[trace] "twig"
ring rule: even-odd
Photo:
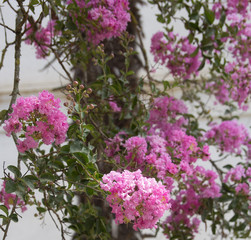
[[[11,95],[12,97],[10,103],[8,113],[9,111],[10,113],[12,104],[16,102],[17,94],[19,94],[19,84],[20,78],[19,80],[20,72],[20,66],[21,46],[22,35],[23,15],[20,9],[17,13],[16,20],[16,24],[15,31],[16,35],[15,42],[15,60],[14,79],[14,83],[13,90]],[[11,221],[11,219],[9,219],[4,232],[3,240],[5,240],[7,236],[8,231]],[[14,213],[16,208],[18,197],[19,196],[16,196],[10,216]],[[17,137],[15,133],[12,134],[13,139],[17,145]],[[17,166],[20,170],[20,158],[18,155],[18,161]]]
[[[216,165],[214,161],[210,159],[209,162],[210,160],[210,162],[216,170],[218,173],[221,180],[222,183],[223,181],[223,174],[222,176],[223,172],[217,165]]]
[[[0,23],[0,26],[2,26],[6,29],[10,30],[11,32],[15,33],[15,30],[12,29],[6,25],[2,23]]]
[[[11,219],[8,220],[5,230],[4,229],[4,233],[3,240],[5,240],[7,237],[8,231],[11,221]],[[16,197],[13,204],[12,210],[10,214],[10,216],[14,213],[16,208],[18,197],[17,195]]]

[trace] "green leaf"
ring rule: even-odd
[[[12,193],[16,191],[17,187],[16,181],[15,183],[14,181],[9,179],[10,180],[6,180],[5,185],[5,189],[6,193]]]
[[[12,221],[17,222],[18,222],[18,218],[17,214],[11,214],[10,217]]]
[[[34,189],[35,187],[34,188],[34,183],[39,179],[32,175],[28,175],[22,178],[23,181],[29,188]]]
[[[91,131],[94,131],[95,129],[95,127],[91,124],[87,124],[82,127]]]
[[[20,175],[22,175],[20,171],[16,166],[11,165],[7,167],[9,171],[10,170],[13,174],[14,172],[15,177],[18,178],[22,176]]]
[[[203,69],[205,65],[205,59],[204,57],[197,71],[199,71]]]
[[[41,207],[37,207],[37,212],[38,210],[39,214],[43,213],[47,211],[46,208]]]
[[[83,147],[83,143],[80,141],[75,141],[71,143],[70,146],[70,153],[81,152]]]
[[[8,208],[4,205],[0,205],[0,210],[2,210],[6,215],[7,217],[8,215]]]
[[[90,196],[92,196],[94,192],[94,190],[92,188],[86,187],[86,193]]]
[[[55,176],[53,174],[49,173],[44,173],[40,175],[40,179],[42,182],[53,181],[51,182],[55,181]]]
[[[75,153],[73,154],[81,163],[86,164],[89,162],[89,158],[88,158],[87,154],[80,152]]]
[[[215,19],[215,15],[213,11],[208,9],[207,6],[204,5],[204,13],[206,21],[211,25],[214,21]]]
[[[9,110],[5,110],[5,109],[1,111],[0,114],[0,120],[3,120],[8,111]]]
[[[69,153],[70,149],[70,146],[69,145],[65,145],[61,147],[60,152],[63,153]]]
[[[157,18],[157,21],[161,23],[165,23],[165,20],[162,14],[156,14]]]
[[[167,89],[167,86],[170,90],[171,87],[169,82],[167,81],[163,81],[164,91]]]
[[[232,168],[233,168],[233,166],[229,164],[226,165],[222,167],[225,168],[229,170]]]
[[[198,53],[200,48],[198,46],[192,54],[190,54],[190,58],[191,56],[192,58],[196,56]]]
[[[233,197],[228,195],[223,195],[217,200],[220,202],[225,202],[229,201],[233,199]]]

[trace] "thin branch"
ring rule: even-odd
[[[10,30],[11,32],[15,33],[15,30],[12,29],[6,25],[2,23],[0,23],[0,26],[2,26],[6,29]],[[6,34],[5,33],[5,35],[6,35]]]
[[[71,82],[73,82],[73,79],[70,74],[65,67],[61,59],[60,58],[60,57],[56,51],[52,48],[50,48],[58,61],[58,62],[68,77]]]
[[[8,47],[15,44],[15,40],[14,42],[8,43],[7,43],[5,47],[2,51],[2,53],[0,63],[0,71],[3,66],[4,59],[7,51]]]
[[[223,174],[224,172],[216,165],[214,161],[210,159],[209,162],[210,160],[210,164],[211,163],[218,173],[222,183],[223,181]]]
[[[15,33],[16,31],[15,46],[15,57],[14,55],[15,60],[14,79],[14,84],[13,89],[11,95],[12,96],[9,106],[9,108],[8,112],[9,114],[12,108],[12,104],[16,103],[17,95],[19,95],[19,91],[20,73],[20,64],[21,50],[22,32],[22,27],[23,15],[20,10],[19,10],[17,14],[16,23],[16,28]]]
[[[12,97],[10,103],[8,113],[9,111],[10,113],[12,104],[15,103],[17,96],[18,93],[19,95],[19,84],[20,78],[19,80],[20,72],[20,62],[21,50],[22,26],[23,16],[21,12],[22,11],[18,11],[16,18],[16,24],[15,31],[16,35],[15,42],[15,61],[14,80],[14,84],[12,94],[11,93]],[[3,239],[3,240],[7,239],[6,238],[11,221],[10,218],[6,226]],[[10,216],[11,215],[15,212],[15,210],[17,204],[18,196],[16,196]],[[15,133],[12,134],[13,139],[17,145],[17,137]],[[20,170],[20,158],[18,155],[18,161],[17,166]]]
[[[3,240],[5,240],[7,237],[8,232],[11,221],[11,219],[9,219],[6,225],[6,227],[4,231],[4,233]],[[13,204],[12,210],[10,214],[10,217],[15,211],[18,199],[18,196],[16,196],[16,197]]]
[[[9,0],[7,0],[7,3],[12,10],[16,13],[19,12],[10,4]]]

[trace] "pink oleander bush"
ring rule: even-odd
[[[170,209],[171,205],[169,203],[170,199],[170,195],[168,190],[163,186],[161,182],[157,182],[154,178],[147,178],[143,176],[140,170],[132,172],[126,170],[121,173],[119,172],[112,171],[108,174],[104,175],[100,184],[102,189],[108,192],[110,194],[106,198],[112,208],[112,211],[115,215],[115,221],[119,224],[132,222],[134,230],[141,229],[151,228],[155,228],[158,226],[156,224],[163,215],[166,210]]]
[[[16,103],[12,105],[13,111],[10,115],[9,113],[10,118],[7,120],[5,122],[4,130],[6,131],[6,135],[9,136],[13,133],[20,133],[17,146],[19,152],[23,153],[31,149],[37,148],[40,142],[44,143],[47,145],[52,144],[54,141],[56,145],[58,145],[64,142],[66,138],[66,133],[68,129],[67,117],[64,113],[59,110],[60,106],[60,99],[55,99],[54,95],[46,91],[40,92],[38,97],[34,96],[23,98],[25,97],[21,97],[17,99]]]
[[[82,0],[70,0],[66,2],[70,6],[69,11],[71,18],[72,16],[73,21],[82,32],[86,33],[87,39],[95,45],[99,44],[103,40],[112,38],[120,36],[122,32],[126,30],[127,25],[130,20],[129,7],[129,0],[103,0],[105,1],[97,0],[84,1]]]

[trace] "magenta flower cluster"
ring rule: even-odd
[[[250,81],[251,77],[251,69],[250,65],[251,61],[251,22],[250,24],[251,17],[251,5],[249,0],[228,0],[215,3],[212,9],[215,13],[217,19],[220,19],[221,13],[224,11],[226,15],[226,26],[223,30],[229,33],[228,35],[220,40],[225,43],[225,45],[228,57],[228,62],[225,67],[225,71],[228,75],[207,84],[207,87],[213,92],[220,103],[224,103],[232,100],[238,103],[239,108],[243,110],[247,110],[248,106],[246,103],[251,93],[251,85]],[[237,33],[233,35],[229,29],[236,29]]]
[[[59,110],[60,106],[60,99],[55,99],[53,94],[52,94],[47,91],[40,92],[38,97],[34,96],[23,98],[25,97],[21,97],[17,99],[16,104],[12,104],[13,111],[10,115],[9,119],[5,121],[4,129],[6,132],[7,136],[9,136],[13,133],[23,133],[18,140],[18,146],[17,144],[18,151],[22,153],[30,149],[37,148],[40,141],[48,145],[53,143],[55,140],[55,144],[58,145],[64,142],[66,137],[66,133],[68,129],[67,117],[64,113]],[[22,137],[25,140],[21,140]]]
[[[206,133],[205,137],[210,140],[211,139],[217,144],[218,144],[222,152],[223,151],[227,151],[225,152],[240,154],[241,150],[241,146],[242,147],[247,144],[249,137],[248,132],[244,125],[240,124],[233,120],[234,121],[223,121],[221,124],[213,126],[211,130],[210,130]]]
[[[154,178],[147,178],[143,176],[140,170],[135,171],[137,172],[131,172],[126,170],[121,173],[112,171],[108,174],[104,175],[100,184],[102,189],[110,193],[107,198],[107,200],[112,208],[112,212],[116,215],[115,221],[119,224],[132,222],[135,230],[140,229],[153,228],[157,228],[156,224],[163,215],[166,210],[170,209],[171,205],[169,203],[170,199],[170,195],[168,190],[163,186],[161,182],[157,182]]]
[[[193,74],[198,74],[198,69],[201,63],[201,54],[199,50],[195,56],[191,56],[197,48],[188,42],[190,41],[186,38],[181,38],[177,35],[172,32],[168,33],[167,37],[165,37],[163,32],[158,32],[153,35],[151,42],[151,48],[150,50],[154,57],[155,62],[159,62],[164,65],[169,69],[173,76],[181,77],[185,79],[189,78]]]
[[[53,20],[49,21],[47,27],[45,28],[41,26],[38,26],[37,29],[34,29],[32,25],[29,23],[27,24],[27,28],[26,35],[27,39],[25,42],[25,43],[30,45],[34,44],[34,45],[36,49],[36,57],[39,59],[44,58],[49,55],[49,47],[52,43],[52,39],[57,33],[54,28],[55,24],[55,22],[56,21]]]
[[[126,30],[127,25],[130,20],[129,7],[129,0],[92,0],[88,1],[80,0],[70,0],[66,3],[71,6],[70,15],[75,23],[81,31],[86,33],[87,39],[95,45],[99,44],[103,40],[112,38],[120,36],[122,32]],[[75,10],[72,6],[76,6]]]
[[[15,194],[7,193],[6,194],[5,187],[6,184],[4,180],[1,191],[0,192],[0,202],[4,204],[8,209],[10,209],[10,205],[13,205],[15,201],[17,196]],[[17,198],[17,201],[16,206],[20,207],[22,212],[26,211],[27,209],[26,205],[25,205],[24,201],[23,201],[19,198]]]
[[[194,237],[194,233],[197,233],[200,222],[199,218],[195,215],[198,215],[203,202],[203,199],[208,198],[216,198],[221,196],[219,184],[218,186],[215,181],[218,176],[215,172],[210,170],[205,170],[202,166],[198,166],[192,170],[192,174],[188,175],[183,173],[178,184],[181,185],[186,186],[186,188],[182,187],[180,188],[181,190],[176,194],[176,198],[171,200],[170,202],[172,206],[170,210],[170,215],[166,219],[163,224],[164,231],[168,238],[170,237],[172,232],[178,231],[182,228],[188,230],[190,235]]]
[[[249,209],[251,209],[251,167],[245,167],[242,165],[238,165],[235,167],[230,169],[226,174],[224,180],[225,183],[229,183],[234,187],[235,191],[238,195],[243,195],[247,197],[248,199]]]
[[[184,114],[188,112],[188,110],[186,106],[183,101],[176,99],[172,97],[164,96],[165,97],[160,97],[155,99],[151,107],[150,112],[149,110],[150,116],[148,122],[151,126],[150,131],[149,129],[148,134],[153,135],[159,135],[162,137],[167,138],[171,135],[174,130],[181,130],[187,124],[187,120],[183,117]]]

